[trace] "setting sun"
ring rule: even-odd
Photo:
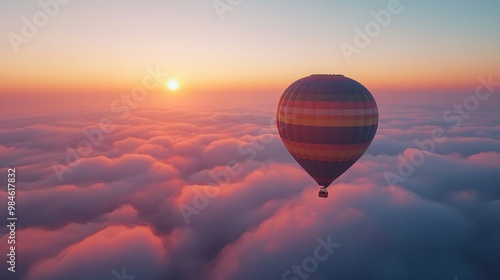
[[[167,85],[168,89],[173,90],[177,90],[179,87],[179,85],[177,81],[173,80],[172,80],[168,82]]]

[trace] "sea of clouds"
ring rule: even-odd
[[[396,106],[381,106],[379,130],[371,146],[363,157],[331,186],[329,199],[318,199],[316,184],[295,162],[284,147],[273,124],[273,108],[217,107],[199,106],[173,108],[145,107],[137,109],[125,119],[112,118],[105,132],[98,123],[110,114],[107,110],[67,111],[40,114],[6,115],[0,121],[0,174],[6,174],[9,166],[17,169],[17,263],[15,279],[37,280],[120,279],[150,280],[161,279],[350,279],[395,279],[417,280],[472,279],[476,280],[500,278],[500,128],[500,111],[477,110],[461,118],[460,125],[442,117],[447,108],[404,108]],[[5,266],[7,229],[2,226],[0,262]],[[335,249],[316,252],[322,242],[336,243]],[[417,143],[434,140],[435,149],[423,149]],[[7,193],[4,188],[0,192],[0,205],[7,205]],[[2,268],[0,278],[11,279],[12,273]],[[431,138],[435,130],[444,131],[440,137]],[[6,211],[0,211],[0,220],[6,221]],[[101,138],[96,129],[103,131]]]

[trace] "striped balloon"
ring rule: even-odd
[[[277,123],[280,136],[288,150],[303,169],[321,186],[326,188],[354,164],[368,148],[375,135],[378,124],[378,112],[376,103],[372,95],[364,86],[352,79],[339,75],[311,75],[295,82],[288,87],[281,96],[277,111]]]

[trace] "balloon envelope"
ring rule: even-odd
[[[364,153],[374,138],[378,124],[378,111],[376,103],[372,95],[364,86],[352,79],[339,75],[312,75],[303,78],[293,83],[285,90],[280,99],[277,111],[277,123],[280,136],[287,149],[299,164],[320,186],[327,187],[353,165]]]

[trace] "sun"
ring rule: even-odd
[[[179,88],[179,84],[178,82],[174,80],[170,80],[167,84],[168,89],[172,90],[173,91],[177,90]]]

